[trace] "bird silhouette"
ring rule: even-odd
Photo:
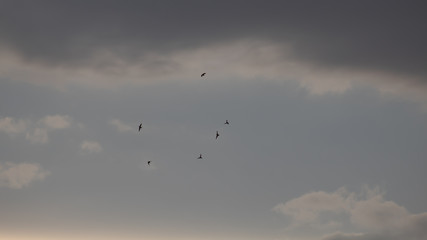
[[[200,154],[200,156],[196,159],[203,159],[202,154]]]
[[[201,76],[202,77],[206,75],[206,73],[202,73]]]
[[[147,164],[148,165],[150,166],[151,161],[148,161]]]
[[[230,125],[229,124],[228,120],[227,119],[224,124]]]
[[[216,140],[219,136],[219,134],[217,130],[216,133]]]
[[[140,131],[142,127],[142,122],[139,126],[139,130],[137,131]]]

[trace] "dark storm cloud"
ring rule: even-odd
[[[266,40],[275,44],[291,46],[293,58],[324,68],[343,68],[353,70],[370,70],[401,74],[421,78],[424,83],[426,75],[427,53],[427,33],[425,25],[427,18],[424,12],[427,6],[424,1],[243,1],[60,1],[2,1],[0,12],[0,41],[3,46],[17,52],[28,60],[39,61],[49,64],[78,65],[91,63],[87,60],[96,52],[105,50],[127,60],[143,58],[146,52],[164,52],[201,47],[208,45],[246,39]]]

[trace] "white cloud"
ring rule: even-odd
[[[341,188],[336,191],[331,193],[321,191],[308,193],[284,203],[278,204],[273,210],[292,217],[292,223],[288,229],[307,226],[320,225],[326,220],[320,215],[327,213],[329,217],[339,219],[338,213],[345,216],[350,224],[352,229],[360,231],[362,233],[345,233],[339,232],[325,236],[322,240],[391,240],[405,239],[418,240],[423,240],[427,239],[427,213],[415,214],[411,214],[403,207],[391,201],[384,200],[384,193],[376,189],[365,188],[361,194],[351,193],[343,188]]]
[[[8,134],[13,136],[24,132],[26,131],[28,123],[24,120],[16,120],[10,117],[3,117],[5,118],[0,118],[0,131]]]
[[[328,193],[321,191],[304,194],[304,195],[300,197],[278,205],[273,209],[277,211],[290,216],[294,219],[295,223],[300,224],[309,223],[315,221],[317,221],[320,213],[325,211],[336,212],[334,213],[341,212],[348,210],[352,197],[344,188],[340,188],[340,189],[333,193]]]
[[[115,128],[116,126],[117,131],[122,132],[128,132],[136,129],[137,128],[132,128],[132,127],[122,122],[121,120],[117,119],[113,119],[108,123],[114,126]]]
[[[72,121],[70,117],[66,115],[48,115],[37,121],[33,121],[28,119],[16,119],[9,117],[5,117],[0,119],[0,131],[4,132],[13,137],[21,135],[25,135],[25,139],[35,144],[45,144],[49,141],[48,132],[60,129],[65,129],[71,127]]]
[[[47,128],[50,129],[63,129],[67,128],[71,126],[71,119],[69,116],[65,115],[48,115],[41,119],[39,122]]]
[[[31,143],[40,144],[44,144],[48,142],[48,137],[47,130],[42,128],[36,128],[31,132],[27,132],[26,135],[26,139],[30,141]]]
[[[0,164],[0,187],[8,187],[10,188],[19,189],[29,185],[32,182],[38,180],[43,180],[46,176],[50,174],[47,170],[42,169],[40,165],[36,164],[25,163],[17,164],[9,162],[4,163],[6,164]]]
[[[81,145],[81,149],[85,152],[90,153],[98,153],[102,151],[103,150],[102,146],[97,142],[95,141],[83,141]]]
[[[356,201],[350,210],[351,221],[356,224],[366,229],[393,231],[393,230],[401,227],[403,223],[410,215],[408,211],[404,207],[400,206],[393,202],[384,200],[382,195],[378,195],[371,198],[363,200]]]

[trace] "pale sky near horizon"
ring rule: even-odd
[[[423,240],[427,239],[427,61],[426,3],[422,1],[60,1],[18,1],[0,0],[0,240],[79,239],[145,239],[174,240],[189,239],[336,240]],[[216,130],[221,135],[215,140]],[[144,127],[138,132],[141,121]]]

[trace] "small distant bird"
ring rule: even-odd
[[[142,127],[142,122],[139,126],[139,130],[137,131],[140,131]]]
[[[206,75],[206,73],[202,73],[201,76],[202,77]]]
[[[203,159],[202,154],[200,154],[200,156],[196,159]]]
[[[151,161],[149,161],[148,160],[147,165],[150,166]]]
[[[219,136],[219,134],[217,130],[216,133],[216,140]]]
[[[229,124],[228,120],[227,119],[224,124],[230,125]]]

